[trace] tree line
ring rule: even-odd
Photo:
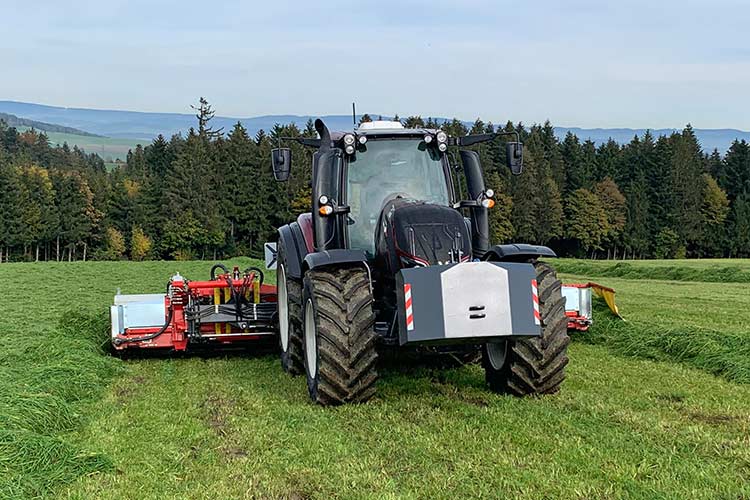
[[[108,170],[100,157],[66,145],[51,147],[45,133],[32,130],[21,132],[0,121],[0,262],[41,260],[132,259],[211,259],[237,255],[261,256],[263,242],[275,240],[275,228],[310,208],[311,151],[295,143],[284,142],[293,149],[294,169],[289,183],[275,183],[270,170],[270,151],[285,137],[317,137],[311,121],[302,130],[293,124],[275,126],[251,136],[239,122],[229,131],[211,129],[212,108],[202,99],[196,109],[197,125],[184,136],[158,137],[150,144],[130,150],[125,161]],[[441,128],[453,136],[502,130],[518,132],[524,145],[524,174],[513,177],[505,167],[504,137],[475,147],[481,158],[488,186],[495,191],[496,204],[490,213],[492,240],[499,243],[516,241],[549,245],[561,255],[612,259],[706,257],[750,257],[750,144],[736,140],[724,155],[719,152],[703,153],[691,127],[667,136],[654,137],[648,132],[623,146],[611,140],[599,145],[570,133],[560,141],[549,122],[528,127],[510,122],[501,127],[477,120],[469,127],[457,119],[442,123],[412,115],[401,120],[407,127]],[[457,152],[448,150],[452,165],[456,163]]]

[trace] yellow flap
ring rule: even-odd
[[[594,289],[594,290],[598,296],[603,298],[611,311],[618,317],[622,319],[617,306],[615,302],[615,292],[613,289],[594,283],[589,283],[589,286]]]

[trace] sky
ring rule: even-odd
[[[548,120],[558,126],[654,128],[682,127],[750,129],[750,3],[746,0],[568,0],[564,1],[446,0],[313,1],[83,0],[43,0],[30,1],[0,0],[0,99],[73,107],[186,113],[199,96],[206,96],[219,115],[238,117],[278,114],[316,115],[349,113],[354,100],[359,111],[388,114],[457,117],[466,120],[542,122]]]

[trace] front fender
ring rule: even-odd
[[[485,261],[502,262],[524,262],[530,259],[542,257],[557,257],[556,253],[548,247],[544,246],[524,244],[507,244],[505,245],[495,245],[488,251],[484,255],[481,260]]]
[[[307,254],[304,259],[302,273],[313,269],[336,265],[360,263],[367,265],[367,255],[363,250],[349,249],[334,249],[310,253]]]
[[[280,227],[278,230],[279,237],[278,246],[284,248],[287,262],[287,267],[286,271],[288,276],[295,279],[301,279],[303,273],[302,269],[303,259],[307,253],[307,249],[302,232],[297,223],[293,223]]]

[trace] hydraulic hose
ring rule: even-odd
[[[262,270],[256,267],[252,266],[247,268],[243,271],[243,274],[249,274],[249,272],[256,272],[259,276],[259,281],[261,286],[264,282],[264,274]]]
[[[210,278],[212,281],[215,280],[215,271],[218,269],[222,269],[226,275],[227,273],[228,275],[229,271],[228,268],[222,264],[218,263],[213,266],[212,267],[210,271]]]
[[[120,345],[124,343],[138,342],[150,340],[155,338],[163,334],[167,330],[171,323],[173,315],[173,308],[170,306],[168,310],[166,321],[164,325],[156,332],[152,334],[146,335],[141,337],[129,338],[119,338],[115,339],[113,343],[116,345]]]

